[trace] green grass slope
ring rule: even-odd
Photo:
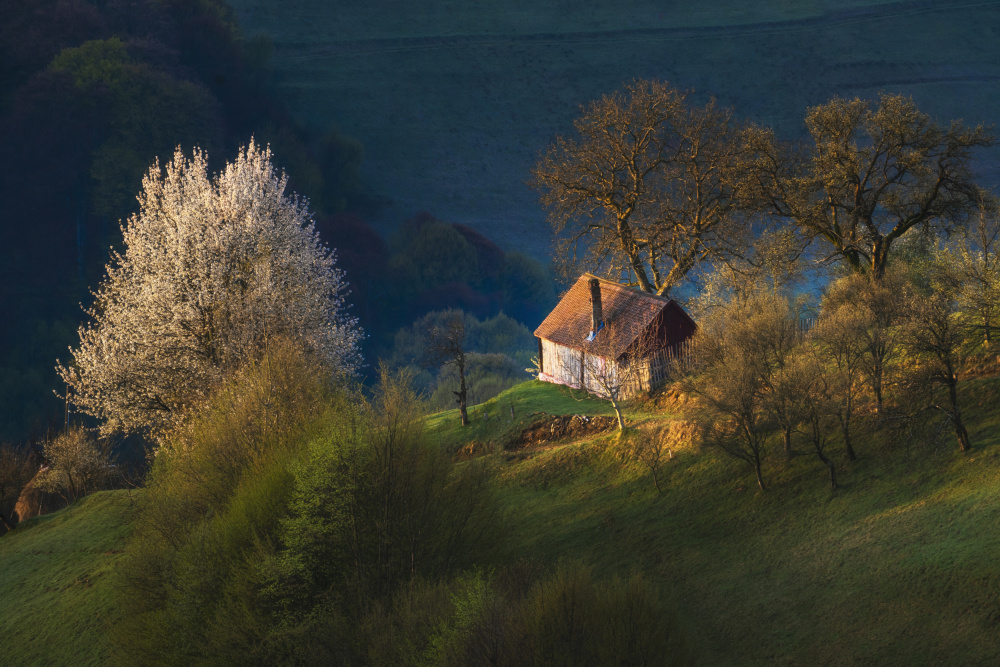
[[[692,653],[705,665],[913,665],[936,664],[989,665],[1000,662],[1000,531],[1000,416],[995,411],[1000,381],[995,379],[972,382],[966,391],[975,452],[961,456],[946,429],[938,440],[885,444],[869,439],[858,442],[859,461],[849,464],[834,450],[842,488],[831,493],[822,465],[800,444],[791,464],[773,455],[764,469],[771,488],[759,493],[749,470],[711,453],[679,445],[665,469],[665,493],[657,494],[645,469],[627,462],[613,432],[585,441],[491,455],[501,476],[503,498],[515,519],[510,559],[528,558],[551,564],[564,557],[582,557],[608,573],[639,566],[665,590],[684,627]],[[558,387],[545,391],[528,383],[510,391],[514,394],[559,396]],[[442,439],[454,437],[454,420],[432,422]],[[661,426],[654,419],[646,419],[643,428]]]
[[[1000,3],[962,0],[886,2],[871,0],[748,3],[738,0],[697,3],[567,1],[457,2],[358,2],[231,0],[246,34],[265,32],[275,40],[274,66],[282,94],[300,121],[323,131],[333,122],[365,144],[364,178],[389,202],[381,224],[384,230],[422,209],[475,227],[504,246],[547,256],[550,232],[534,192],[524,184],[539,153],[558,134],[569,133],[580,106],[636,78],[662,78],[683,89],[696,89],[700,101],[713,94],[743,116],[776,127],[781,135],[802,135],[805,109],[835,96],[873,96],[882,89],[913,95],[920,108],[944,121],[995,122],[1000,96],[1000,61],[995,57]],[[982,166],[990,184],[1000,181],[995,163],[985,160]]]
[[[519,431],[543,418],[560,414],[611,414],[607,404],[543,382],[526,382],[471,410],[472,425],[461,428],[454,410],[428,417],[429,437],[455,450],[471,441],[487,444],[485,459],[495,469],[513,531],[502,562],[533,561],[549,567],[563,558],[583,558],[604,575],[638,568],[657,584],[678,616],[691,654],[703,665],[991,665],[1000,662],[1000,473],[1000,378],[970,381],[963,392],[974,452],[960,455],[949,431],[890,442],[877,438],[857,438],[858,462],[849,463],[832,447],[842,488],[832,493],[824,469],[800,442],[791,463],[776,454],[765,463],[766,492],[758,491],[749,470],[679,438],[663,471],[663,493],[656,493],[647,470],[630,460],[616,431],[506,449]],[[109,582],[132,506],[126,492],[104,492],[87,498],[67,510],[29,522],[0,541],[0,627],[3,664],[106,664],[110,658],[105,623],[114,617]],[[634,438],[674,424],[678,416],[647,401],[628,410]]]
[[[111,602],[110,576],[127,530],[127,521],[132,504],[126,491],[108,491],[94,494],[59,512],[27,521],[0,541],[0,665],[105,665],[111,662],[110,646],[105,633],[107,623],[116,613]]]

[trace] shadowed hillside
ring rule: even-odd
[[[258,0],[234,1],[245,33],[266,32],[275,39],[275,69],[292,110],[306,123],[322,129],[334,119],[365,145],[364,178],[389,201],[380,224],[384,231],[419,209],[476,227],[507,248],[526,249],[539,257],[548,254],[549,230],[535,193],[524,184],[539,151],[557,134],[568,132],[580,106],[634,78],[662,78],[703,98],[713,94],[744,117],[773,126],[785,137],[800,135],[805,109],[835,95],[873,97],[880,89],[912,95],[920,108],[942,122],[962,118],[968,123],[993,122],[1000,95],[1000,63],[994,55],[1000,15],[999,2],[786,2],[751,8],[732,0],[709,4],[636,2],[626,9],[597,1],[535,3],[326,3],[309,0],[278,6]],[[988,185],[1000,182],[995,150],[978,163]]]

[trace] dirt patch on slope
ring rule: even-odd
[[[543,419],[538,421],[521,431],[519,435],[511,441],[506,448],[511,450],[535,446],[568,438],[577,438],[607,431],[618,426],[615,418],[611,416],[561,415],[548,415]]]

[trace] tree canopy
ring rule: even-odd
[[[668,295],[697,264],[725,253],[729,243],[741,236],[735,215],[739,160],[744,144],[731,112],[711,101],[702,107],[689,106],[686,95],[663,82],[638,80],[623,90],[591,103],[574,123],[577,138],[559,137],[542,155],[534,170],[534,185],[539,191],[561,245],[558,255],[574,256],[582,250],[589,270],[619,275],[623,270],[643,291]]]
[[[974,149],[991,146],[995,137],[983,126],[967,127],[957,120],[944,128],[919,111],[910,97],[884,93],[875,101],[837,98],[808,110],[805,121],[811,140],[798,151],[780,146],[769,131],[754,132],[749,144],[756,153],[756,194],[760,207],[789,220],[808,235],[826,242],[833,257],[841,258],[855,271],[870,270],[877,280],[883,276],[894,244],[909,230],[924,225],[948,229],[968,216],[982,198],[970,166]]]
[[[320,243],[305,202],[286,194],[286,177],[275,172],[269,151],[251,142],[221,173],[209,178],[205,154],[196,148],[188,159],[179,148],[164,170],[157,161],[146,176],[139,199],[140,211],[123,225],[125,252],[115,254],[89,313],[92,322],[79,329],[80,344],[72,350],[72,363],[56,368],[68,388],[70,401],[83,412],[104,420],[104,429],[155,433],[174,424],[179,416],[237,366],[257,357],[275,336],[297,340],[335,373],[352,374],[360,363],[356,347],[362,335],[355,320],[346,314],[343,295],[346,285],[332,252]]]

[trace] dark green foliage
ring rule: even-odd
[[[279,608],[306,613],[321,602],[343,598],[358,601],[382,598],[415,576],[438,577],[489,553],[502,534],[502,525],[491,492],[487,470],[470,465],[457,472],[442,450],[424,441],[421,410],[406,375],[394,376],[383,366],[377,395],[356,414],[336,426],[324,437],[310,442],[305,456],[291,467],[296,487],[289,504],[290,514],[281,527],[282,549],[272,567],[271,597]]]
[[[518,252],[506,253],[492,241],[467,225],[446,223],[425,212],[405,222],[390,241],[392,253],[388,261],[388,268],[383,277],[385,293],[381,308],[389,313],[388,328],[398,329],[432,311],[456,307],[483,319],[504,312],[521,322],[535,326],[555,303],[554,288],[548,272],[538,261]]]
[[[307,358],[287,346],[278,345],[260,363],[237,374],[156,457],[136,527],[121,568],[121,602],[127,614],[114,630],[116,643],[125,661],[163,664],[245,661],[253,663],[341,662],[360,650],[351,628],[361,614],[417,577],[442,578],[474,562],[489,561],[505,529],[485,467],[469,466],[456,471],[449,458],[423,438],[422,412],[407,378],[382,371],[380,385],[371,401],[332,392]]]
[[[537,326],[556,302],[553,280],[543,265],[535,259],[522,253],[514,251],[507,253],[504,259],[503,284],[504,298],[503,308],[506,312],[513,315],[530,326]]]
[[[443,667],[478,665],[544,665],[645,666],[686,664],[684,650],[675,619],[663,609],[658,591],[639,572],[603,580],[594,576],[592,569],[577,561],[562,562],[547,576],[523,567],[498,573],[474,570],[438,586],[423,583],[407,590],[388,606],[376,609],[362,626],[362,633],[373,635],[368,665],[421,665]]]
[[[502,312],[493,317],[484,319],[480,321],[473,317],[468,318],[466,335],[470,351],[485,354],[493,353],[506,355],[527,362],[530,358],[530,354],[526,359],[523,355],[527,352],[533,352],[536,347],[536,340],[530,330],[518,321]]]
[[[475,285],[480,282],[477,257],[474,249],[454,227],[446,223],[434,221],[421,226],[406,246],[399,261],[403,264],[412,263],[416,287],[418,291],[440,286],[449,283],[467,283]],[[400,286],[407,290],[411,285],[404,284]]]
[[[120,602],[126,614],[114,631],[116,645],[126,662],[171,664],[181,660],[212,662],[222,657],[251,657],[260,628],[268,620],[255,606],[260,561],[274,552],[274,536],[294,481],[287,467],[297,450],[337,413],[338,398],[330,393],[323,377],[300,353],[287,346],[278,346],[258,364],[244,370],[203,407],[169,445],[158,450],[140,507],[140,515],[120,570]]]
[[[90,168],[93,185],[87,198],[94,215],[112,220],[124,219],[134,207],[134,199],[152,159],[157,156],[166,157],[176,145],[199,145],[210,153],[221,140],[219,133],[218,103],[203,85],[179,79],[145,63],[132,61],[123,42],[117,36],[109,39],[86,42],[78,48],[66,48],[49,64],[53,72],[68,72],[76,85],[94,100],[104,118],[106,139],[95,150]]]

